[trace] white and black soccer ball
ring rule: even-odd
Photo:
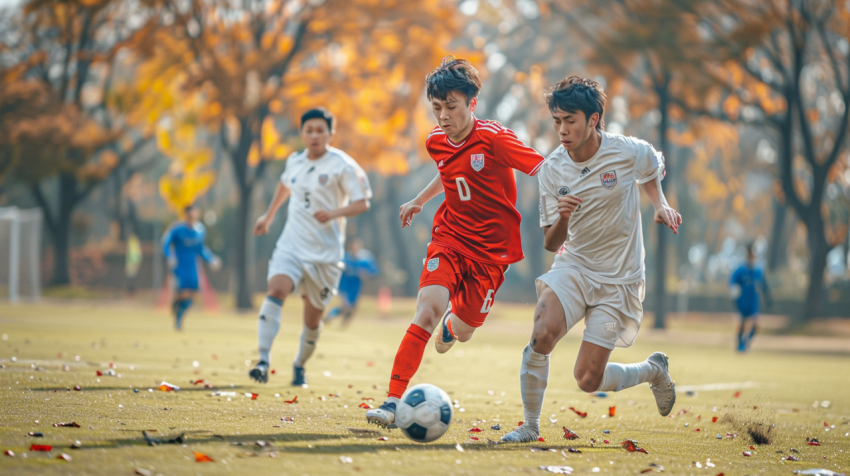
[[[441,437],[448,429],[453,416],[453,408],[448,395],[442,389],[430,384],[419,384],[410,388],[402,395],[395,414],[394,422],[408,438],[421,443],[428,443]]]

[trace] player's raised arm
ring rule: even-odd
[[[569,220],[573,212],[577,210],[582,201],[578,196],[572,195],[568,195],[563,197],[559,197],[557,201],[557,209],[558,217],[552,225],[544,227],[544,248],[548,251],[553,252],[557,252],[567,239],[569,226]]]
[[[642,184],[644,189],[651,201],[655,210],[654,215],[654,221],[657,223],[663,223],[671,229],[674,233],[678,234],[678,228],[682,221],[682,217],[676,210],[669,206],[663,193],[660,181],[660,176],[656,176],[654,179]]]
[[[414,214],[421,212],[423,205],[444,191],[443,185],[439,173],[438,173],[432,181],[412,200],[404,204],[400,208],[400,218],[403,228],[410,225]]]
[[[258,218],[254,226],[253,233],[255,235],[263,235],[268,233],[269,227],[273,221],[278,208],[291,196],[291,190],[284,185],[282,181],[278,181],[278,182],[275,192],[266,212]]]

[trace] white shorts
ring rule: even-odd
[[[302,295],[307,297],[315,308],[323,310],[337,293],[339,282],[343,271],[341,263],[311,263],[301,260],[293,250],[276,246],[269,263],[267,281],[277,275],[284,275],[290,278],[295,285],[297,291]]]
[[[585,318],[585,328],[583,340],[612,350],[616,347],[628,347],[633,344],[642,320],[642,302],[644,298],[644,281],[626,285],[598,283],[574,268],[561,268],[552,270],[535,280],[538,298],[547,286],[553,290],[559,299],[564,309],[568,331]]]

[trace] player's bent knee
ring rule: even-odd
[[[556,341],[549,333],[543,332],[538,332],[534,331],[530,342],[532,350],[539,354],[550,354],[554,348]]]
[[[578,387],[583,391],[589,393],[597,391],[600,388],[602,380],[602,376],[588,373],[584,373],[580,375],[576,372],[576,379]]]

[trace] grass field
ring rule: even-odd
[[[612,359],[626,363],[644,359],[653,349],[667,352],[680,395],[672,418],[659,417],[647,385],[599,398],[579,391],[571,374],[582,329],[576,329],[555,350],[541,428],[545,442],[529,445],[491,445],[522,419],[518,372],[521,353],[530,332],[531,307],[499,303],[474,339],[440,356],[430,344],[415,383],[428,382],[442,387],[458,402],[450,432],[434,443],[422,446],[405,439],[398,431],[378,431],[366,424],[361,403],[379,404],[385,395],[393,355],[412,314],[412,302],[398,300],[391,316],[378,317],[369,301],[347,331],[335,324],[327,325],[308,369],[309,389],[289,387],[292,360],[300,331],[298,304],[293,300],[285,308],[284,322],[272,353],[274,373],[266,386],[252,383],[247,376],[249,362],[256,358],[256,318],[249,314],[189,312],[183,333],[172,331],[169,314],[131,303],[52,303],[11,306],[0,303],[0,402],[0,449],[14,451],[15,457],[0,456],[0,474],[134,474],[137,468],[163,474],[449,474],[544,473],[538,466],[567,465],[577,474],[636,474],[656,463],[669,474],[791,474],[795,470],[817,467],[850,472],[850,342],[849,338],[763,336],[745,356],[732,351],[733,320],[726,316],[703,319],[693,316],[675,321],[667,333],[651,332],[646,325],[633,348],[615,351]],[[773,424],[770,445],[755,446],[745,432],[748,421]],[[164,440],[185,434],[183,444],[146,445],[141,430]],[[627,438],[635,439],[649,454],[630,453],[619,446]],[[178,393],[156,389],[163,380],[182,387]],[[582,437],[571,442],[562,439],[564,425]],[[53,445],[51,453],[29,451],[31,444]],[[196,463],[193,451],[207,454],[215,462]],[[81,428],[53,427],[58,422],[77,422]],[[200,378],[213,385],[213,389],[189,383]],[[818,437],[821,446],[807,446],[806,437]],[[213,391],[235,392],[235,396],[210,396]],[[609,406],[616,406],[616,417],[607,418]],[[530,446],[551,448],[556,451],[531,451]],[[106,375],[111,362],[118,376]],[[28,432],[43,432],[42,438],[28,437]],[[581,419],[569,406],[588,414]],[[73,461],[55,458],[65,452]],[[561,452],[571,446],[582,453]],[[792,454],[799,462],[782,460]],[[258,393],[256,401],[244,394]],[[69,448],[79,440],[81,449]]]

